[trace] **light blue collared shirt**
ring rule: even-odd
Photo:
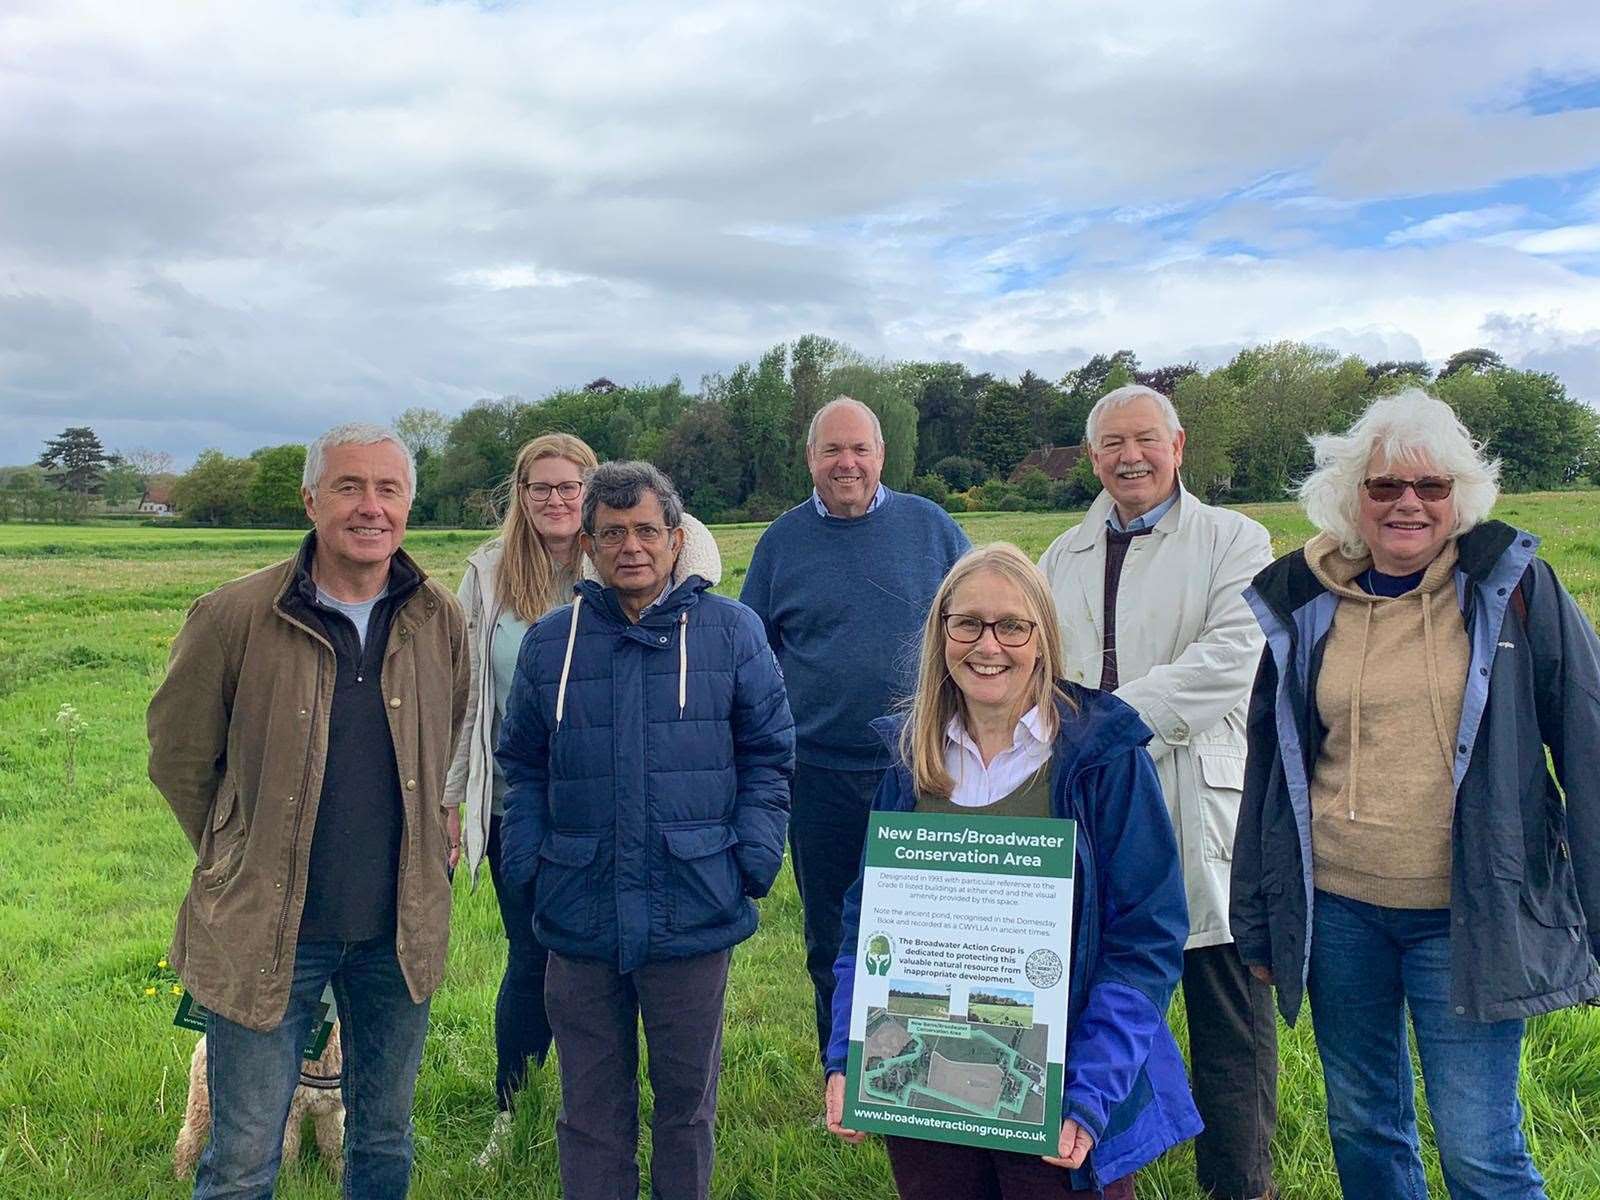
[[[870,514],[883,502],[887,494],[884,485],[880,482],[863,515]],[[819,515],[825,517],[830,517],[834,515],[827,508],[818,491],[814,487],[812,495],[812,502]]]
[[[1171,496],[1151,510],[1134,519],[1125,526],[1121,523],[1115,502],[1111,507],[1106,519],[1107,527],[1120,532],[1133,532],[1154,526],[1178,501],[1179,491],[1175,488]]]

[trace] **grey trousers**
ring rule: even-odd
[[[607,963],[550,954],[544,994],[558,1054],[562,1101],[556,1127],[564,1200],[637,1200],[639,1188],[638,1145],[638,1023],[642,1017],[654,1103],[652,1123],[651,1194],[654,1200],[705,1200],[709,1195],[714,1153],[714,1127],[725,995],[731,951],[652,963],[624,975]]]

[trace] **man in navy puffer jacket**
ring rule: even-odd
[[[528,631],[521,650],[496,753],[508,784],[502,833],[507,884],[531,889],[535,931],[551,952],[545,991],[560,1063],[563,1103],[556,1127],[564,1194],[569,1200],[638,1195],[637,1020],[643,1018],[654,1095],[652,1191],[665,1200],[709,1195],[724,996],[731,949],[757,928],[754,899],[767,893],[782,863],[794,756],[793,724],[780,672],[758,616],[738,602],[712,594],[698,575],[671,586],[672,569],[682,544],[681,502],[667,477],[646,463],[610,463],[589,474],[582,503],[583,544],[600,580],[579,583],[573,605],[555,611]]]

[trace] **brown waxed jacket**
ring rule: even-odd
[[[336,670],[336,654],[321,633],[292,615],[285,603],[306,547],[297,556],[217,587],[194,603],[171,649],[167,675],[148,707],[149,773],[198,854],[191,885],[178,915],[169,958],[194,997],[220,1015],[257,1031],[275,1028],[286,1011],[323,775]],[[451,897],[442,791],[466,704],[469,674],[464,618],[454,596],[431,580],[401,550],[396,557],[422,581],[393,615],[381,673],[404,810],[397,904],[397,954],[413,1000],[421,1002],[437,988],[444,969]]]

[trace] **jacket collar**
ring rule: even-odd
[[[1285,624],[1292,623],[1294,613],[1328,590],[1308,565],[1303,547],[1280,558],[1257,575],[1248,591]],[[1516,540],[1525,537],[1537,545],[1537,539],[1504,522],[1489,519],[1457,538],[1457,569],[1473,584],[1480,584],[1492,573]]]
[[[691,575],[675,587],[661,600],[646,611],[637,624],[648,627],[669,626],[677,622],[680,613],[697,605],[702,592],[712,585],[698,575]],[[634,624],[624,613],[615,590],[604,586],[596,579],[583,579],[577,585],[575,591],[582,597],[584,604],[614,624],[626,627]]]
[[[485,542],[468,556],[468,563],[482,572],[492,573],[497,569],[504,552],[503,540],[499,535]]]
[[[1103,488],[1068,541],[1067,549],[1075,553],[1084,552],[1104,544],[1107,524],[1114,502],[1109,492]],[[1197,501],[1185,488],[1180,477],[1178,481],[1177,502],[1155,523],[1153,536],[1163,536],[1177,532],[1188,518]]]
[[[284,581],[276,601],[277,607],[312,608],[316,601],[316,585],[311,575],[316,543],[316,534],[314,530],[308,532],[297,553],[289,562]],[[426,578],[426,574],[402,548],[397,550],[391,559],[387,598],[397,609],[412,597]]]

